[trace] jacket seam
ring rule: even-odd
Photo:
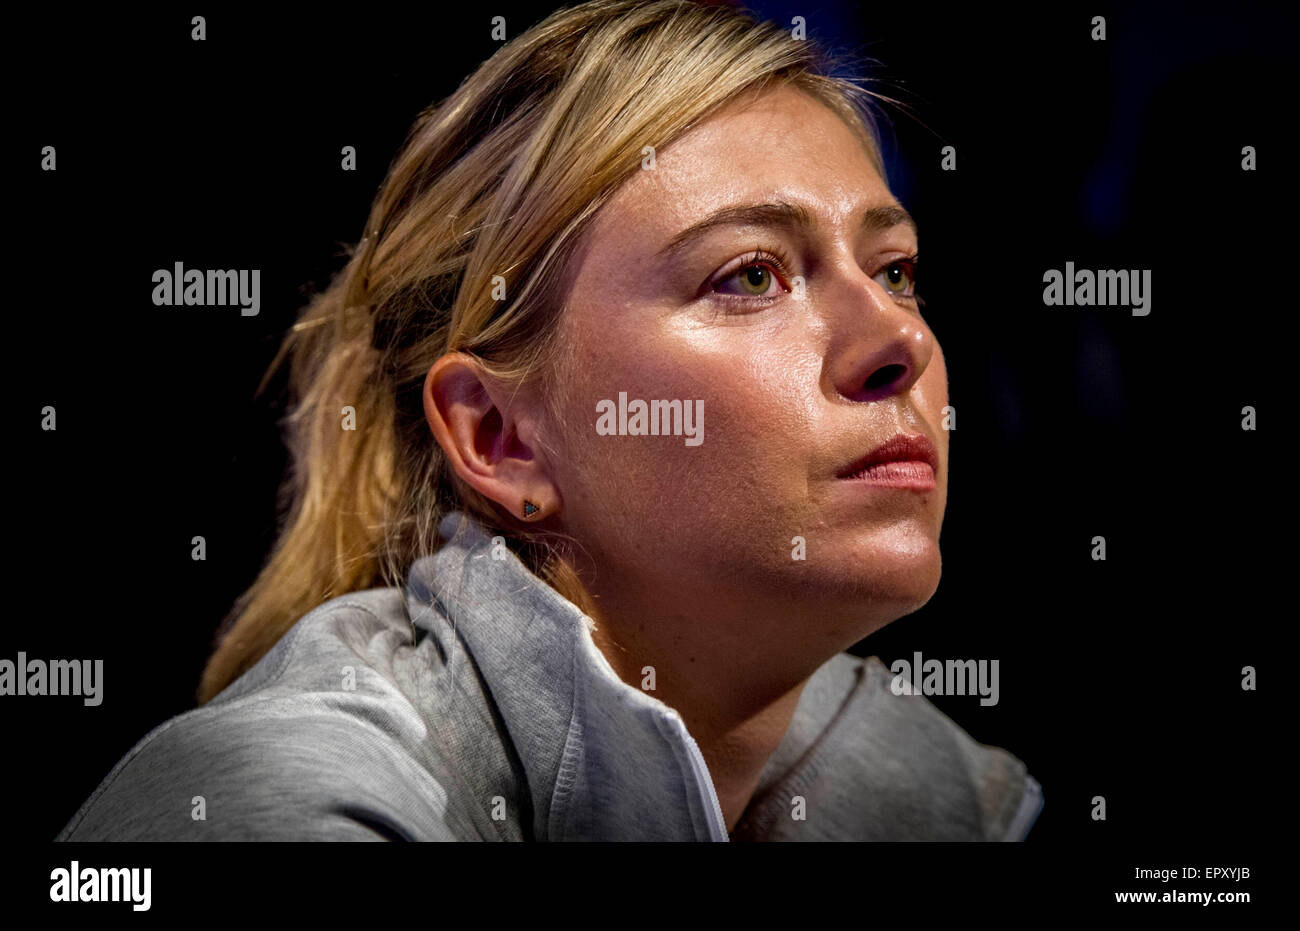
[[[446,771],[459,785],[464,795],[470,796],[465,782],[456,768],[449,763],[441,753],[438,758],[444,763]],[[471,705],[484,725],[484,731],[488,733],[496,733],[495,724],[478,703],[471,701]],[[350,605],[365,613],[382,625],[386,623],[385,619],[363,604],[351,602]],[[431,715],[427,717],[421,715],[421,720],[437,730],[438,724],[436,716]],[[492,824],[493,829],[501,840],[507,840],[499,823],[493,819]],[[450,692],[454,691],[461,692],[461,684],[457,678],[453,677],[453,688],[446,691]],[[420,709],[411,700],[411,696],[407,696],[403,692],[403,696],[419,715]],[[472,654],[466,649],[465,654],[472,660]],[[437,782],[437,774],[430,773],[431,777]],[[447,744],[439,738],[439,747]],[[478,829],[471,818],[471,827]],[[402,602],[404,611],[406,603],[403,597]],[[450,829],[450,825],[444,821],[444,826]],[[450,811],[452,807],[449,803],[448,810]]]
[[[1002,840],[1009,842],[1019,842],[1025,839],[1040,815],[1045,804],[1045,800],[1039,783],[1026,771],[1024,778],[1024,791],[1009,824]]]
[[[577,669],[578,661],[578,651],[574,650],[572,656],[570,679],[574,686],[574,699],[566,732],[564,744],[553,790],[547,820],[547,840],[552,840],[552,835],[562,839],[568,818],[568,806],[578,767],[576,741],[581,742],[582,736],[575,736],[581,706],[585,699],[585,692]],[[561,817],[565,823],[558,823]]]

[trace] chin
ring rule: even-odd
[[[929,537],[909,537],[886,547],[874,546],[860,549],[852,565],[846,566],[843,578],[850,580],[850,598],[859,604],[869,604],[877,608],[891,620],[913,612],[925,605],[934,595],[940,582],[942,562],[937,540]]]

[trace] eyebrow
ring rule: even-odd
[[[720,209],[680,232],[657,254],[656,258],[669,258],[677,255],[691,243],[712,229],[723,226],[765,226],[805,231],[812,226],[812,219],[803,207],[785,202],[774,202],[733,206]],[[901,225],[909,226],[915,235],[919,235],[917,223],[905,209],[895,204],[887,204],[868,209],[863,214],[860,229],[866,232],[875,232]]]

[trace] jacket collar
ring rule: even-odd
[[[705,763],[679,714],[662,701],[620,680],[591,637],[594,621],[528,569],[504,543],[466,513],[455,510],[442,519],[438,530],[445,543],[437,552],[413,562],[406,587],[407,608],[413,622],[421,626],[451,625],[450,644],[463,643],[479,670],[525,772],[532,803],[534,836],[540,840],[728,840],[725,825]]]

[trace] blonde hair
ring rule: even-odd
[[[281,492],[288,512],[269,560],[224,621],[198,690],[199,703],[207,702],[259,660],[301,616],[332,597],[380,585],[401,586],[412,562],[437,548],[437,524],[449,508],[459,508],[508,538],[531,569],[579,605],[582,592],[557,550],[520,521],[508,525],[498,508],[455,476],[428,426],[421,398],[425,376],[437,358],[451,350],[469,353],[504,384],[537,386],[550,399],[556,373],[555,333],[570,279],[568,274],[590,219],[615,190],[641,167],[645,145],[660,149],[737,96],[787,83],[819,98],[858,133],[883,179],[870,101],[879,95],[846,78],[833,77],[823,49],[736,9],[678,0],[596,0],[556,12],[503,46],[444,101],[421,112],[375,199],[362,239],[330,286],[311,301],[284,340],[266,378],[288,357],[290,390],[296,403],[285,424],[293,464]],[[360,430],[341,430],[342,407],[353,406]],[[493,300],[494,275],[506,278],[509,300]]]

